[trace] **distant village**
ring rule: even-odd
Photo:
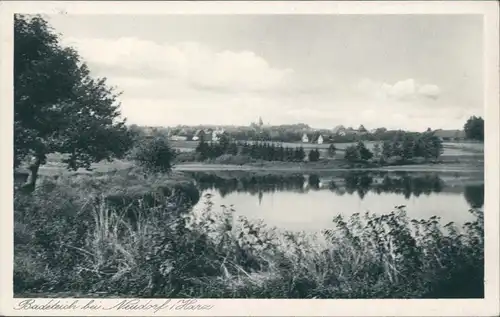
[[[276,125],[264,124],[261,116],[257,123],[253,122],[248,126],[212,126],[208,125],[190,126],[181,126],[164,128],[160,127],[140,127],[141,130],[146,136],[160,133],[167,136],[171,141],[199,141],[202,137],[206,142],[218,142],[223,134],[229,135],[233,139],[244,141],[252,141],[296,142],[318,144],[338,142],[349,142],[359,140],[383,140],[398,131],[384,128],[366,129],[362,124],[357,128],[343,126],[339,125],[331,129],[314,129],[303,123],[286,125]],[[426,131],[431,131],[443,141],[461,141],[465,139],[465,132],[462,130],[431,130],[430,128]]]

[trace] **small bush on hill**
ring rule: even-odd
[[[157,138],[147,139],[138,144],[133,150],[131,154],[132,159],[140,166],[151,172],[159,172],[163,173],[170,172],[172,166],[172,162],[175,157],[175,151],[170,146],[168,142],[165,138],[155,137]]]

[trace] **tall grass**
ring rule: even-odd
[[[120,177],[115,175],[103,184],[96,180],[87,179],[47,181],[30,196],[15,194],[15,249],[14,288],[16,296],[57,293],[61,296],[122,296],[137,297],[288,298],[400,298],[483,297],[483,220],[481,210],[471,210],[478,219],[459,228],[452,224],[442,225],[437,217],[426,220],[410,220],[403,209],[397,209],[385,215],[356,214],[347,219],[339,216],[332,220],[331,229],[316,233],[288,232],[240,217],[235,219],[233,206],[214,207],[208,194],[204,199],[202,208],[191,209],[192,202],[179,199],[180,191],[166,191],[151,201],[146,192],[136,194],[125,204],[117,204],[106,199],[106,195],[132,175]],[[150,182],[159,182],[158,178],[149,178]]]

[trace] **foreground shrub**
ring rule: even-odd
[[[484,248],[482,211],[472,210],[477,219],[458,228],[452,223],[442,226],[436,216],[426,220],[409,220],[402,208],[384,215],[354,214],[348,219],[336,216],[331,229],[313,234],[285,231],[268,227],[261,221],[250,221],[242,217],[235,217],[233,206],[214,207],[209,194],[205,197],[204,204],[193,209],[187,201],[178,199],[178,191],[174,190],[149,204],[138,198],[135,207],[113,205],[98,195],[90,199],[91,189],[86,192],[77,186],[91,187],[83,177],[74,187],[70,181],[40,188],[33,197],[15,196],[15,256],[14,275],[16,296],[23,296],[32,292],[55,293],[69,292],[69,296],[88,296],[96,293],[129,297],[172,297],[307,298],[463,298],[483,296],[483,271]],[[134,220],[126,216],[131,209],[135,215]],[[127,177],[141,178],[135,174]],[[108,186],[105,181],[100,188]]]
[[[142,141],[132,150],[131,158],[140,166],[151,172],[160,172],[165,173],[170,171],[172,167],[172,162],[175,157],[175,151],[170,146],[167,139],[162,137],[156,137],[154,138],[149,138]]]

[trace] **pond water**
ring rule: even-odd
[[[234,208],[236,216],[241,215],[251,219],[262,219],[267,225],[289,230],[298,230],[315,231],[331,227],[333,218],[340,214],[347,217],[355,213],[364,213],[368,211],[377,214],[389,213],[397,206],[404,205],[409,217],[413,219],[427,219],[433,216],[439,216],[443,224],[453,221],[460,225],[475,218],[467,211],[471,208],[482,208],[484,203],[484,185],[481,181],[467,184],[461,177],[446,177],[435,174],[389,173],[375,173],[357,172],[338,175],[293,175],[285,176],[271,175],[259,176],[251,175],[223,176],[211,174],[192,173],[205,197],[208,193],[215,209],[222,205]],[[195,208],[204,208],[206,197],[202,198]]]

